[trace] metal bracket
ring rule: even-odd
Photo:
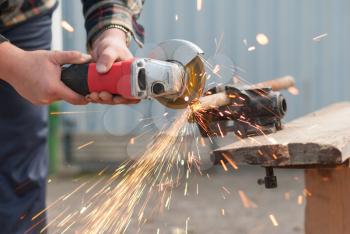
[[[260,185],[265,185],[265,188],[269,189],[276,188],[277,186],[277,178],[274,174],[273,168],[271,167],[267,167],[265,168],[266,176],[263,178],[258,179],[257,183]]]

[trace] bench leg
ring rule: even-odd
[[[307,196],[307,201],[305,215],[305,234],[350,234],[350,167],[338,167],[340,168],[328,169],[309,169],[305,170],[305,186],[308,191],[311,192],[311,196]]]

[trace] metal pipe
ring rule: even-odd
[[[201,110],[206,110],[219,107],[220,106],[228,105],[230,102],[230,98],[227,96],[225,92],[221,92],[219,93],[218,93],[206,96],[200,98],[199,101],[197,108]],[[259,88],[270,87],[274,91],[278,91],[290,88],[291,87],[295,86],[295,81],[293,77],[290,76],[286,76],[281,78],[264,82],[259,83],[251,86],[248,88]]]

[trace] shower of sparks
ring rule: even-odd
[[[188,180],[193,167],[201,176],[199,146],[206,146],[205,138],[196,136],[194,126],[188,123],[188,119],[192,119],[207,133],[212,132],[206,115],[206,111],[199,102],[191,103],[189,108],[158,133],[141,157],[136,161],[123,163],[109,178],[101,178],[88,186],[84,182],[71,193],[63,196],[32,218],[40,223],[39,217],[43,215],[47,210],[65,200],[82,188],[86,189],[85,194],[90,196],[75,212],[62,215],[63,219],[56,227],[60,228],[60,233],[71,231],[79,218],[85,224],[77,231],[83,233],[125,233],[134,215],[140,226],[146,223],[148,219],[145,207],[154,202],[158,202],[159,212],[169,208],[172,201],[172,189],[180,184],[182,180],[186,180],[184,187],[184,196],[188,196],[189,188]],[[244,192],[239,189],[238,193],[245,208],[257,208],[256,204],[248,198]],[[226,161],[233,169],[238,170],[236,163],[227,155],[223,155],[224,159],[220,161],[222,167],[227,171]],[[261,132],[261,127],[250,123],[248,118],[242,115],[238,119]],[[205,64],[213,71],[219,72],[220,67],[215,67],[204,60]],[[218,111],[217,115],[221,117],[232,114],[230,111]],[[231,194],[229,190],[223,186],[222,196],[226,199],[225,195]],[[238,100],[233,105],[238,105],[245,98],[233,96]],[[197,151],[190,150],[191,142],[195,144]],[[218,125],[220,133],[216,132],[216,136],[224,136],[223,132]],[[216,43],[218,49],[222,41],[222,37]],[[130,139],[130,144],[134,144],[137,137]],[[186,234],[188,229],[189,216],[186,220]],[[197,183],[196,188],[196,195],[200,194]],[[70,113],[74,112],[58,112],[55,114]],[[247,82],[239,76],[240,82]],[[221,209],[222,214],[225,215],[225,210]],[[168,112],[160,117],[166,117]],[[209,135],[208,140],[213,143]],[[210,175],[206,174],[210,181]]]
[[[93,207],[89,208],[90,211],[86,214],[85,220],[85,224],[82,231],[92,233],[101,233],[108,232],[123,233],[127,228],[130,222],[133,214],[137,214],[140,225],[144,222],[145,209],[148,203],[154,200],[157,193],[161,197],[169,197],[173,187],[178,184],[179,176],[179,171],[174,178],[171,172],[175,169],[180,170],[180,165],[182,161],[181,157],[186,155],[181,155],[184,144],[184,138],[188,133],[189,129],[187,123],[190,110],[186,110],[179,118],[174,121],[170,127],[159,134],[140,159],[130,166],[122,176],[120,182],[113,188],[108,184],[104,186],[104,192],[101,193],[99,199],[103,202],[96,202]],[[136,207],[144,196],[146,201],[141,202],[139,210]],[[188,184],[186,181],[185,190],[185,197],[187,194]],[[110,178],[110,184],[115,179]],[[195,155],[191,154],[191,160]],[[168,203],[166,198],[164,203]]]
[[[129,143],[133,145],[134,143],[135,145],[135,138],[131,138],[129,142]]]
[[[91,142],[88,142],[84,144],[77,147],[77,150],[80,150],[94,143],[94,141],[89,141]]]
[[[259,44],[264,46],[268,44],[269,42],[269,38],[264,34],[262,33],[260,33],[256,35],[256,40]]]
[[[49,226],[61,218],[68,209],[66,208],[61,212],[48,223],[47,223],[45,227],[40,230],[40,233],[44,233],[49,227]]]
[[[274,215],[272,214],[270,214],[269,217],[271,221],[274,226],[278,226],[279,225]]]
[[[201,11],[202,9],[203,4],[203,0],[197,0],[197,11]]]
[[[62,20],[61,23],[62,28],[69,32],[71,32],[71,33],[75,31],[73,26],[66,21],[64,20]]]
[[[324,33],[324,34],[319,35],[315,37],[312,39],[313,41],[318,42],[322,40],[324,38],[328,36],[328,33]]]

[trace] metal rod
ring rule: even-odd
[[[218,93],[202,97],[199,100],[198,109],[202,110],[206,110],[219,107],[220,106],[228,105],[230,103],[230,99],[226,94],[225,92],[222,92]],[[258,88],[271,87],[273,91],[278,91],[290,88],[291,87],[295,86],[295,81],[293,77],[291,76],[286,76],[281,78],[260,83],[249,86],[252,88]]]

